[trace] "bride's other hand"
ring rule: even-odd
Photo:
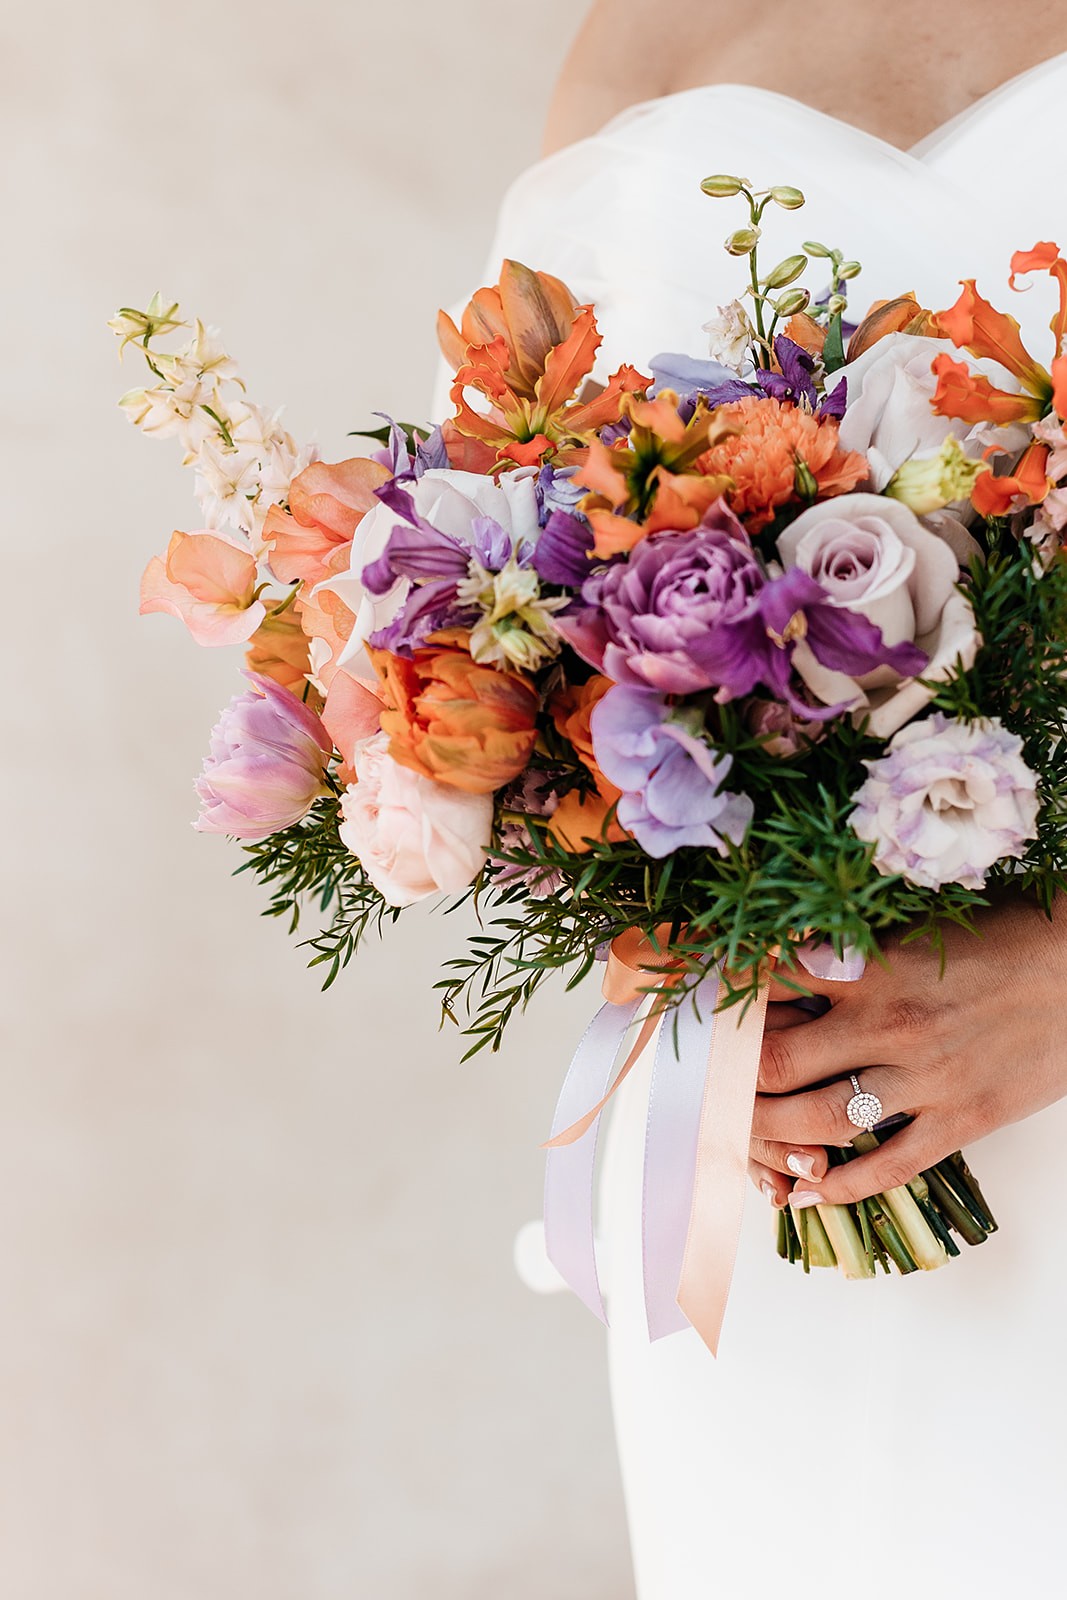
[[[831,1000],[829,1011],[812,1021],[790,1004],[776,1004],[763,1047],[751,1153],[757,1182],[773,1184],[772,1199],[780,1205],[794,1187],[793,1204],[846,1203],[901,1185],[956,1150],[1067,1095],[1067,904],[1059,905],[1051,922],[1029,901],[1005,897],[975,917],[982,937],[952,927],[945,931],[946,965],[927,941],[887,946],[888,965],[871,961],[861,979],[845,985],[802,976],[805,986]],[[853,1093],[849,1073],[857,1074],[863,1091],[879,1096],[886,1119],[904,1113],[915,1120],[875,1151],[828,1171],[822,1145],[845,1146],[856,1133],[844,1111]],[[815,1156],[811,1172],[800,1172],[789,1156]],[[771,998],[783,999],[789,991],[778,984]]]

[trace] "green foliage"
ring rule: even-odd
[[[731,975],[726,1004],[745,1003],[755,994],[767,953],[778,951],[788,973],[797,943],[816,930],[841,954],[848,945],[872,959],[887,936],[941,942],[946,923],[968,926],[987,896],[950,884],[935,892],[880,873],[849,823],[855,793],[885,745],[840,719],[829,738],[786,758],[772,755],[731,705],[717,707],[709,697],[705,709],[713,741],[733,757],[730,786],[751,795],[756,813],[745,840],[725,856],[688,848],[658,861],[647,858],[635,843],[594,842],[584,855],[565,851],[548,833],[542,818],[528,816],[518,844],[511,826],[473,894],[482,922],[465,953],[447,961],[438,985],[444,1013],[473,1041],[466,1055],[499,1047],[506,1028],[551,973],[565,973],[569,987],[581,981],[614,936],[636,925],[679,963],[671,1004],[684,1002],[712,966],[724,961]],[[936,691],[934,707],[962,720],[994,716],[1023,738],[1026,761],[1039,776],[1040,834],[1021,862],[1005,862],[990,873],[989,886],[1009,884],[1048,905],[1067,885],[1067,764],[1062,753],[1067,707],[1067,560],[1042,573],[1034,568],[1030,546],[995,526],[986,562],[975,562],[967,585],[984,641],[973,667]],[[338,835],[339,801],[320,799],[304,822],[247,848],[246,865],[270,891],[267,915],[287,915],[294,930],[307,903],[330,921],[306,943],[331,984],[367,931],[400,914],[382,900]],[[558,886],[544,898],[529,898],[521,879],[533,872]],[[556,755],[550,730],[545,746]]]

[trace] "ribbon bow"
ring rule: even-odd
[[[661,1027],[654,1060],[646,1129],[642,1218],[644,1297],[649,1336],[653,1341],[691,1325],[715,1355],[729,1294],[743,1214],[750,1137],[769,990],[769,972],[762,978],[754,1001],[717,1012],[725,984],[721,965],[706,976],[669,1024]],[[595,1162],[602,1112],[644,1051],[667,1008],[662,998],[683,974],[682,962],[664,953],[669,928],[654,942],[634,928],[612,942],[603,985],[606,1003],[591,1021],[566,1074],[546,1149],[545,1234],[549,1258],[578,1297],[606,1324],[607,1319],[597,1268],[593,1223]],[[799,959],[812,974],[848,982],[863,973],[862,957],[839,959],[824,945],[799,947]],[[663,974],[622,1066],[612,1078],[616,1058],[645,1001],[655,973]]]

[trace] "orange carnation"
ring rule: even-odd
[[[381,716],[381,729],[390,735],[390,753],[396,761],[421,774],[473,794],[489,794],[504,786],[525,769],[535,743],[539,695],[524,676],[475,663],[466,650],[449,646],[417,650],[410,660],[378,649],[369,652],[382,686],[386,707]]]
[[[838,424],[834,419],[817,417],[789,403],[766,397],[740,401],[717,409],[716,421],[735,429],[719,439],[697,464],[700,471],[729,478],[734,486],[724,496],[736,514],[744,518],[754,533],[771,521],[779,509],[792,502],[820,500],[851,491],[870,474],[865,456],[840,449]]]

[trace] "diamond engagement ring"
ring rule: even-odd
[[[846,1116],[852,1125],[870,1133],[883,1118],[883,1105],[878,1096],[863,1091],[856,1075],[850,1073],[850,1080],[854,1093],[846,1107]]]

